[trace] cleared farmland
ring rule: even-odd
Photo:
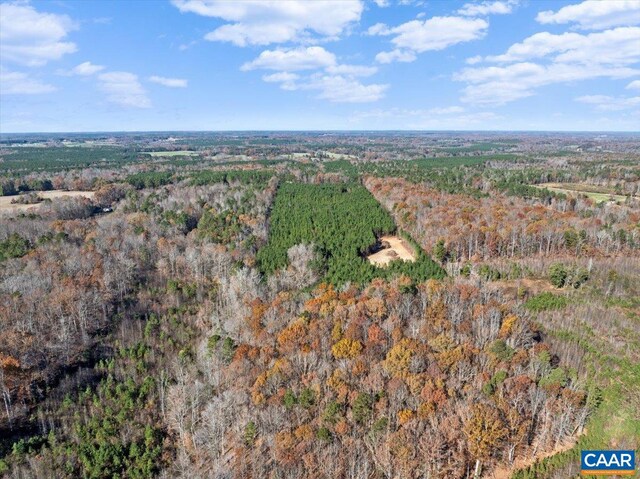
[[[144,153],[154,157],[171,157],[192,156],[197,156],[200,154],[195,151],[153,151]]]
[[[48,200],[53,201],[60,198],[67,197],[83,197],[91,199],[96,194],[92,191],[61,191],[47,191],[33,192],[45,201],[31,204],[11,203],[14,200],[20,197],[18,196],[0,196],[0,214],[11,214],[19,212],[31,211],[35,211],[40,208],[42,204]]]
[[[627,197],[623,195],[619,195],[606,188],[593,185],[580,184],[574,183],[543,183],[541,184],[531,185],[537,188],[544,189],[564,194],[570,196],[582,195],[594,200],[596,203],[600,203],[610,201],[621,202],[626,201]]]

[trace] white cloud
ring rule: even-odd
[[[321,74],[313,76],[309,82],[300,86],[301,89],[310,90],[319,90],[318,98],[327,100],[336,103],[360,103],[377,101],[383,97],[389,85],[379,84],[373,84],[365,85],[352,78],[340,75],[324,75]]]
[[[235,2],[220,0],[172,0],[173,4],[183,13],[188,12],[206,16],[220,18],[228,22],[206,35],[205,39],[212,41],[227,41],[239,46],[254,45],[263,45],[293,41],[304,41],[316,36],[333,38],[340,35],[352,24],[360,19],[364,7],[360,0],[316,0],[312,1],[298,0],[246,0]]]
[[[450,106],[448,107],[435,107],[428,110],[428,114],[445,115],[453,114],[457,113],[461,113],[465,111],[463,107],[457,106]]]
[[[556,12],[552,11],[542,11],[537,15],[536,20],[543,24],[558,24],[575,23],[579,28],[586,29],[603,29],[618,26],[630,26],[640,24],[640,2],[637,0],[587,0],[581,3],[565,6]]]
[[[298,85],[295,82],[301,77],[298,75],[293,73],[285,72],[279,72],[271,74],[262,76],[263,81],[271,83],[280,83],[280,88],[284,90],[294,90],[298,89]]]
[[[352,76],[317,73],[304,77],[294,74],[286,72],[280,72],[263,76],[263,81],[279,83],[281,89],[290,91],[297,90],[318,91],[318,98],[327,100],[336,103],[360,103],[377,101],[383,97],[389,85],[377,84],[373,84],[365,85]]]
[[[588,35],[574,48],[569,49],[559,54],[555,60],[561,62],[575,62],[586,64],[628,65],[636,63],[640,58],[640,27],[623,27],[598,33],[593,33]]]
[[[483,58],[481,57],[483,56],[478,55],[471,57],[470,57],[465,60],[465,63],[471,65],[473,65],[482,62]]]
[[[228,22],[205,35],[205,39],[212,41],[227,41],[239,46],[258,45],[289,42],[308,43],[337,38],[359,21],[364,8],[363,1],[359,0],[245,0],[237,3],[221,0],[171,0],[181,12],[188,12],[221,19]],[[319,98],[334,102],[363,102],[374,101],[382,97],[388,86],[380,84],[363,84],[357,78],[373,75],[377,71],[376,67],[338,63],[335,55],[318,45],[309,47],[279,48],[262,51],[255,59],[242,65],[240,70],[247,71],[260,69],[276,71],[261,78],[266,82],[278,83],[281,89],[317,91]],[[291,72],[313,71],[317,72],[302,76]],[[378,6],[387,6],[388,0],[376,0]]]
[[[190,48],[198,43],[199,42],[195,40],[187,43],[180,44],[178,47],[179,50],[182,51],[188,50]]]
[[[301,47],[287,50],[283,49],[271,50],[265,50],[254,60],[241,66],[241,70],[246,71],[256,69],[267,69],[285,71],[292,71],[314,69],[331,66],[336,64],[336,59],[334,54],[317,45],[310,47]]]
[[[338,65],[331,65],[325,69],[326,71],[331,74],[352,76],[357,77],[365,77],[370,76],[376,73],[378,69],[372,66],[353,65],[347,64],[342,64]]]
[[[587,95],[576,98],[575,100],[582,103],[593,105],[599,110],[604,111],[617,111],[639,107],[640,107],[640,97],[613,97],[605,95]]]
[[[534,58],[542,57],[552,53],[564,50],[565,51],[576,46],[584,36],[576,33],[565,33],[558,35],[547,32],[539,32],[527,38],[523,42],[514,44],[510,47],[505,54],[486,57],[486,61],[495,62],[507,62],[522,61]]]
[[[100,65],[95,65],[88,61],[80,64],[73,68],[69,73],[82,76],[89,76],[99,72],[100,71],[104,70],[105,67]]]
[[[0,68],[0,95],[27,94],[40,94],[52,92],[57,89],[51,85],[46,84],[36,79],[31,78],[26,73],[9,71]]]
[[[640,70],[632,67],[640,61],[640,27],[621,27],[601,32],[596,32],[585,35],[571,32],[557,35],[546,32],[536,34],[510,47],[505,54],[486,57],[484,61],[507,64],[502,66],[483,66],[472,68],[466,68],[454,75],[455,80],[466,82],[468,86],[463,90],[463,101],[482,104],[502,104],[533,95],[537,88],[556,83],[565,83],[598,78],[622,79],[640,74]]]
[[[373,84],[367,85],[361,83],[357,78],[373,75],[377,71],[376,67],[346,64],[338,64],[334,54],[318,46],[289,49],[265,50],[254,60],[243,65],[240,69],[244,71],[259,69],[274,70],[278,73],[264,75],[262,80],[272,83],[279,83],[280,88],[286,90],[310,90],[319,92],[318,98],[326,99],[332,102],[361,102],[374,101],[382,97],[388,85]],[[307,70],[316,70],[316,72],[303,76],[293,73]]]
[[[386,64],[391,63],[395,61],[402,62],[411,62],[415,61],[417,57],[415,53],[409,50],[404,50],[396,49],[391,51],[385,52],[381,52],[376,55],[375,60],[379,63]]]
[[[5,60],[29,66],[41,66],[52,60],[57,60],[66,54],[75,52],[77,49],[74,43],[61,41],[76,26],[68,16],[49,13],[38,12],[33,6],[20,2],[0,3],[0,56]]]
[[[374,30],[374,34],[381,35],[394,35],[391,41],[396,47],[392,52],[382,52],[377,59],[382,63],[387,63],[391,61],[411,61],[416,58],[414,54],[432,50],[441,50],[453,45],[482,38],[486,35],[488,24],[485,20],[450,16],[448,17],[433,17],[424,21],[414,20],[407,22],[396,27],[384,29],[380,27]]]
[[[389,33],[389,28],[386,24],[382,23],[376,23],[368,28],[366,34],[371,36],[378,35],[385,35]]]
[[[118,105],[126,107],[147,108],[151,107],[151,103],[144,89],[138,79],[137,75],[127,72],[109,72],[98,75],[99,84],[99,88],[107,94],[107,100]]]
[[[516,63],[507,66],[464,69],[453,76],[455,80],[467,82],[468,86],[464,88],[462,101],[479,104],[494,104],[498,105],[533,95],[537,88],[556,83],[565,83],[598,78],[625,78],[640,74],[640,70],[633,69],[626,67],[613,67],[606,65],[586,65],[555,63],[546,66],[533,63]]]
[[[469,41],[481,38],[485,35],[488,24],[484,19],[469,19],[458,17],[433,17],[423,22],[414,20],[391,29],[391,33],[398,35],[391,40],[397,47],[410,49],[420,53],[429,50],[441,50],[455,44]]]
[[[170,78],[163,77],[154,75],[154,76],[149,77],[149,81],[155,83],[162,85],[166,87],[177,88],[187,88],[188,82],[186,79]]]
[[[283,24],[267,24],[249,25],[238,23],[224,25],[205,35],[204,39],[210,41],[226,41],[242,47],[253,44],[256,45],[265,45],[273,43],[282,43],[295,39],[297,32],[294,26]]]
[[[624,88],[629,89],[636,89],[640,90],[640,80],[635,80],[631,82]]]
[[[537,33],[529,37],[522,42],[512,45],[504,55],[490,56],[485,59],[491,62],[512,62],[544,57],[553,54],[557,54],[556,60],[564,62],[603,63],[618,65],[636,63],[640,57],[640,27],[621,27],[613,29],[585,35],[568,32],[557,35],[546,32]]]
[[[270,74],[262,77],[264,81],[269,82],[289,82],[294,81],[300,78],[300,76],[296,74],[287,72],[279,72],[277,73]]]
[[[494,14],[508,14],[512,12],[514,5],[518,2],[511,0],[504,1],[500,0],[493,1],[486,1],[478,3],[468,3],[458,10],[457,13],[464,16],[484,16]]]
[[[384,8],[389,6],[390,5],[390,1],[388,0],[373,0],[376,5],[381,8]]]

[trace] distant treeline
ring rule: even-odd
[[[132,149],[119,147],[101,146],[90,147],[82,146],[69,147],[57,146],[38,147],[24,146],[24,147],[4,149],[0,155],[3,160],[0,164],[0,170],[23,171],[59,171],[76,168],[97,167],[114,167],[135,161],[138,156],[137,152]]]
[[[275,174],[275,172],[270,170],[230,170],[228,171],[204,171],[196,173],[192,176],[191,185],[199,186],[213,184],[223,182],[225,183],[238,182],[245,184],[251,183],[262,184],[266,184]]]
[[[130,175],[126,178],[126,182],[138,189],[163,186],[172,182],[173,173],[169,172],[143,172]]]
[[[266,185],[269,179],[275,175],[275,171],[263,170],[238,170],[216,171],[207,170],[191,174],[190,184],[194,186],[200,186],[209,185],[217,183],[225,183],[238,182],[244,184]],[[126,182],[138,189],[147,188],[155,188],[178,181],[181,177],[169,171],[153,171],[151,172],[143,172],[130,175],[126,178]]]
[[[53,189],[52,182],[48,179],[41,180],[39,179],[33,179],[28,181],[16,182],[12,180],[0,180],[0,196],[9,196],[18,194],[22,192],[35,191],[48,191]]]

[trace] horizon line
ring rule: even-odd
[[[634,134],[640,134],[640,130],[530,130],[518,129],[514,130],[484,129],[469,130],[437,129],[422,130],[418,129],[227,129],[214,130],[204,129],[188,129],[182,130],[164,129],[162,130],[92,130],[26,131],[0,132],[0,136],[9,135],[26,135],[63,134],[100,134],[145,133],[598,133],[611,134],[615,133]]]

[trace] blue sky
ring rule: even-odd
[[[198,0],[38,1],[4,1],[0,7],[0,132],[166,130],[365,130],[369,129],[448,130],[561,130],[639,131],[640,124],[640,0],[575,1],[493,0],[474,2],[415,0],[312,0],[240,1]]]

